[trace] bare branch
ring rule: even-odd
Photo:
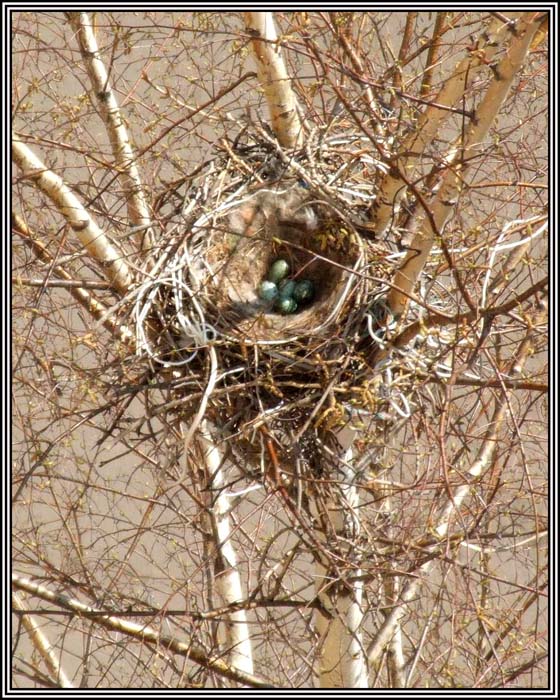
[[[488,29],[483,32],[467,56],[458,63],[451,75],[443,84],[441,90],[421,116],[415,129],[402,145],[400,150],[406,155],[393,163],[391,170],[381,183],[378,196],[372,212],[373,224],[379,236],[384,232],[393,215],[399,192],[404,192],[405,181],[403,177],[409,170],[410,154],[422,154],[427,146],[435,137],[449,113],[448,109],[455,106],[479,71],[488,64],[501,46],[509,38],[508,25],[499,20],[494,20]]]
[[[445,11],[439,11],[436,16],[432,38],[426,59],[426,69],[422,78],[421,96],[426,97],[429,93],[432,87],[435,66],[439,58],[439,53],[441,49],[441,39],[445,24],[449,13]]]
[[[98,609],[82,603],[74,598],[53,592],[41,584],[37,584],[25,577],[12,573],[12,585],[17,589],[25,591],[66,610],[71,611],[82,617],[93,621],[102,627],[134,639],[143,644],[153,644],[167,652],[186,657],[226,678],[242,683],[250,687],[265,688],[273,687],[263,679],[238,669],[218,659],[213,658],[201,647],[191,640],[184,642],[160,633],[148,625],[136,623],[113,615],[109,612]]]
[[[466,474],[465,483],[454,490],[438,516],[433,532],[435,543],[425,547],[426,554],[437,552],[441,546],[439,543],[446,540],[451,525],[455,518],[459,517],[462,504],[471,491],[471,483],[490,467],[499,442],[498,439],[508,407],[507,394],[505,393],[496,401],[483,442],[476,458]],[[417,569],[413,571],[414,575],[403,588],[400,597],[400,602],[396,605],[381,626],[368,648],[368,657],[371,664],[375,664],[379,659],[405,614],[409,604],[415,597],[422,582],[433,564],[433,559],[430,557]],[[511,370],[520,373],[531,352],[534,340],[530,331],[519,345]],[[546,317],[546,310],[542,309],[535,314],[536,325]]]
[[[13,141],[13,158],[22,171],[23,177],[34,182],[41,192],[51,199],[70,226],[86,250],[100,265],[109,282],[121,293],[126,293],[129,289],[132,281],[127,265],[122,256],[109,241],[107,237],[70,189],[57,174],[47,168],[43,163],[22,141],[20,136],[15,135]]]
[[[245,12],[244,17],[251,40],[258,73],[259,80],[264,90],[269,109],[272,129],[281,145],[287,148],[297,148],[303,144],[303,136],[302,126],[298,113],[296,99],[291,86],[290,81],[281,53],[281,46],[275,28],[272,13],[268,12]]]
[[[100,288],[97,283],[89,284],[72,280],[71,275],[64,270],[60,265],[55,265],[54,260],[44,245],[34,237],[22,218],[18,214],[12,213],[12,226],[34,252],[38,259],[51,266],[52,274],[59,279],[50,282],[44,279],[39,281],[39,286],[59,285],[68,287],[70,293],[96,320],[101,321],[104,327],[114,336],[124,343],[134,346],[134,335],[127,326],[118,323],[109,311],[107,307],[94,297],[87,289]],[[21,284],[21,280],[15,279],[14,284]]]
[[[92,86],[92,91],[100,108],[100,112],[109,136],[115,160],[126,198],[131,226],[141,227],[141,232],[137,235],[142,250],[150,250],[154,243],[154,235],[151,229],[151,219],[134,153],[129,138],[127,129],[108,76],[88,14],[83,12],[67,12],[67,16],[75,32],[80,49]]]
[[[416,282],[424,267],[436,238],[442,235],[444,227],[456,204],[462,181],[458,174],[459,169],[463,175],[467,167],[463,164],[475,150],[479,148],[507,95],[529,49],[533,37],[539,27],[539,23],[534,20],[534,13],[527,13],[519,23],[517,35],[513,38],[507,54],[500,62],[494,72],[494,78],[475,114],[472,125],[466,136],[464,144],[452,150],[447,159],[448,168],[434,203],[426,213],[424,222],[413,240],[404,262],[395,276],[394,285],[388,296],[387,302],[396,317],[400,316],[403,312]]]
[[[25,613],[21,617],[24,626],[29,634],[34,647],[35,647],[45,662],[54,681],[59,687],[66,688],[75,688],[61,667],[58,657],[48,639],[41,629],[35,617],[25,612],[26,608],[21,597],[17,592],[12,592],[12,605],[15,610]]]

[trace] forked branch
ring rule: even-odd
[[[422,154],[438,133],[443,123],[451,113],[450,108],[456,105],[477,75],[493,58],[510,35],[508,29],[509,25],[495,18],[488,28],[483,32],[465,58],[458,63],[431,104],[422,114],[415,129],[402,145],[399,150],[406,155],[392,163],[392,168],[381,183],[377,200],[372,213],[372,222],[379,235],[384,232],[391,220],[401,194],[406,188],[404,174],[409,172],[412,158]],[[511,18],[521,13],[510,13]],[[442,22],[442,12],[438,16]],[[431,73],[427,74],[431,81]]]
[[[519,21],[516,33],[505,56],[494,70],[494,77],[482,101],[474,114],[473,123],[466,135],[465,140],[453,148],[446,159],[447,169],[437,194],[429,210],[425,212],[423,221],[418,232],[415,236],[403,264],[396,274],[394,280],[394,285],[388,295],[387,302],[395,317],[402,315],[436,239],[440,236],[456,205],[464,174],[468,166],[465,164],[484,140],[495,118],[508,94],[513,82],[523,63],[539,25],[534,13],[525,13],[524,17]]]

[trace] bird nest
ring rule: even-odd
[[[305,337],[312,346],[323,342],[326,335],[345,313],[350,305],[357,306],[364,301],[367,285],[360,276],[365,270],[364,247],[360,239],[336,213],[316,199],[299,182],[281,181],[272,186],[258,187],[212,230],[213,241],[206,257],[207,266],[199,281],[199,290],[204,291],[214,304],[214,322],[220,335],[249,344],[272,345],[289,343]],[[276,259],[286,259],[297,278],[303,276],[312,282],[317,293],[313,303],[291,315],[282,315],[258,296],[259,285]]]
[[[379,322],[387,322],[381,301],[395,266],[391,250],[360,235],[373,200],[372,187],[379,166],[371,155],[364,155],[363,136],[349,135],[311,140],[303,150],[287,154],[265,133],[260,131],[247,145],[231,144],[199,176],[188,181],[188,192],[168,229],[163,249],[137,290],[134,305],[138,352],[149,356],[154,369],[166,375],[174,389],[174,411],[194,428],[206,416],[250,463],[262,461],[264,439],[273,440],[283,451],[284,464],[312,443],[309,454],[316,452],[318,435],[323,446],[356,416],[380,414],[390,406],[391,392],[371,369],[372,350],[377,349]],[[306,277],[316,289],[314,300],[291,315],[283,315],[258,295],[258,287],[277,258],[287,259],[296,279]]]

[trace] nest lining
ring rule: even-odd
[[[356,305],[361,281],[358,273],[364,266],[363,246],[357,235],[353,235],[343,221],[316,200],[297,182],[258,189],[227,217],[223,235],[216,236],[214,245],[208,252],[209,273],[202,283],[206,294],[213,299],[218,316],[216,320],[220,333],[247,343],[269,344],[288,343],[301,336],[322,336],[335,321],[351,298]],[[280,257],[289,260],[292,278],[306,278],[313,282],[316,292],[314,302],[285,317],[275,311],[273,305],[258,298],[258,287],[274,260]]]

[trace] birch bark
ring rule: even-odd
[[[528,52],[533,38],[539,27],[539,23],[535,18],[535,13],[524,13],[523,18],[519,21],[516,34],[513,38],[506,55],[494,70],[494,77],[483,99],[475,113],[472,124],[463,143],[457,145],[451,150],[446,159],[447,169],[429,212],[425,212],[423,221],[418,232],[414,237],[407,255],[401,267],[397,272],[386,301],[396,317],[402,314],[408,302],[409,297],[424,267],[436,238],[440,236],[456,205],[469,158],[479,149],[500,109]]]
[[[398,158],[380,184],[377,201],[373,209],[372,222],[379,235],[383,234],[390,222],[398,205],[399,196],[406,190],[406,181],[415,165],[414,160],[423,154],[426,148],[433,140],[444,122],[450,113],[449,108],[454,107],[477,75],[493,58],[499,49],[510,35],[507,24],[498,19],[494,19],[487,30],[480,35],[473,50],[457,64],[450,77],[446,80],[433,102],[422,114],[414,131],[399,148],[407,156]],[[522,13],[508,13],[511,20],[519,17]]]
[[[248,32],[253,37],[251,41],[257,68],[258,78],[264,90],[269,110],[271,126],[281,146],[288,148],[296,148],[301,146],[303,142],[302,126],[298,112],[296,100],[280,49],[279,39],[275,29],[273,15],[269,12],[245,12],[244,16]]]
[[[232,540],[231,499],[224,493],[226,481],[223,472],[225,465],[219,449],[212,436],[208,423],[205,418],[201,423],[199,431],[199,441],[205,464],[207,486],[205,490],[208,495],[208,517],[213,538],[215,575],[215,585],[223,607],[244,601],[246,597],[243,593],[237,558]],[[220,624],[222,636],[222,647],[226,650],[231,665],[247,674],[253,674],[253,653],[246,611],[242,609],[228,613],[226,621]]]
[[[93,94],[97,103],[110,140],[119,178],[122,184],[127,202],[129,218],[132,226],[139,228],[137,239],[142,250],[149,250],[153,245],[153,233],[151,229],[151,219],[133,149],[129,138],[128,131],[114,92],[110,83],[108,73],[101,56],[95,35],[88,14],[81,12],[67,12],[68,20],[75,31],[84,64],[91,82]]]
[[[88,253],[100,263],[108,280],[120,292],[124,294],[129,291],[132,280],[128,267],[123,257],[119,252],[109,241],[105,233],[101,230],[77,197],[57,174],[48,169],[45,165],[21,139],[18,135],[14,135],[12,147],[12,157],[20,168],[24,177],[34,182],[41,192],[47,196],[55,205],[66,220]]]

